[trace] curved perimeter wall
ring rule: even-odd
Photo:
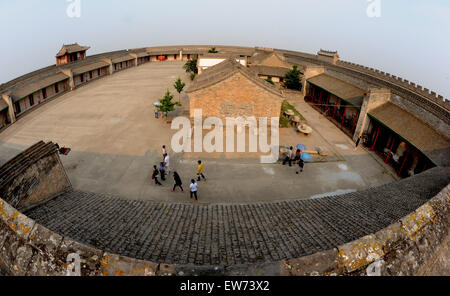
[[[442,191],[415,211],[391,225],[377,232],[329,250],[300,258],[257,264],[248,264],[229,266],[210,266],[176,265],[144,261],[109,253],[75,241],[51,231],[21,213],[10,203],[26,208],[30,208],[72,188],[61,165],[55,144],[39,142],[17,156],[1,168],[0,183],[2,194],[0,201],[0,275],[67,275],[67,256],[76,252],[81,258],[81,276],[112,275],[135,275],[154,276],[183,275],[366,275],[367,271],[381,275],[415,275],[430,259],[441,243],[448,235],[448,225],[450,194],[450,186],[446,186]],[[45,186],[47,197],[37,193],[42,192]],[[18,188],[17,184],[29,184]],[[58,181],[50,184],[49,179]]]
[[[317,55],[280,49],[262,48],[255,48],[235,46],[205,45],[185,45],[183,46],[149,47],[110,52],[89,56],[84,60],[61,66],[54,65],[32,72],[0,85],[0,93],[8,103],[12,113],[16,112],[12,104],[17,100],[22,98],[10,99],[16,91],[24,95],[28,93],[38,95],[40,103],[42,97],[39,85],[47,81],[42,77],[65,74],[64,78],[69,81],[62,92],[69,91],[78,86],[77,82],[78,76],[82,75],[84,78],[80,84],[84,84],[108,74],[110,75],[125,68],[136,66],[149,62],[157,62],[157,56],[166,56],[168,61],[182,60],[184,61],[202,54],[206,54],[211,47],[215,47],[220,53],[236,54],[245,57],[251,57],[256,51],[276,51],[283,54],[288,58],[293,57],[299,64],[320,65],[344,74],[355,77],[377,86],[389,88],[395,94],[411,104],[403,108],[411,108],[412,113],[424,115],[422,110],[419,114],[416,108],[424,110],[432,117],[428,123],[447,137],[450,137],[448,126],[450,122],[450,102],[434,92],[417,84],[382,71],[353,63],[342,61],[333,64],[319,59]],[[116,67],[123,59],[130,62],[124,67]],[[100,72],[97,76],[96,71],[101,69],[107,69],[106,73]],[[42,84],[43,88],[48,88],[50,83]],[[51,90],[47,90],[46,94],[52,97]],[[20,114],[25,113],[22,109]]]

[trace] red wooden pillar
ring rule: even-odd
[[[385,160],[385,163],[388,163],[389,157],[392,151],[393,147],[395,143],[395,139],[393,139],[392,144],[389,151],[387,156]]]
[[[337,109],[338,100],[336,100],[335,103],[333,113],[332,119],[333,118],[334,120],[335,116]]]
[[[324,109],[326,110],[324,111],[328,110],[329,99],[330,95],[328,93],[327,98],[326,104]]]
[[[314,103],[315,92],[315,88],[313,85],[312,92],[312,102]]]
[[[323,92],[322,90],[319,94],[319,97],[317,102],[318,104],[319,109],[323,109],[321,107],[321,100]]]
[[[359,118],[360,112],[357,112],[355,116],[354,123],[353,121],[352,133],[353,133],[356,127],[356,124]]]
[[[344,106],[344,111],[342,117],[341,124],[341,128],[343,128],[344,120],[345,120],[345,116],[347,108],[347,105]]]
[[[381,128],[379,127],[377,132],[375,140],[370,150],[371,151],[373,151],[375,147],[377,141],[380,131]]]
[[[406,161],[410,153],[409,149],[406,154],[402,164],[399,171],[399,175],[401,175],[401,173],[406,163]]]

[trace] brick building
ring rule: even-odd
[[[195,109],[202,109],[202,114],[204,117],[215,116],[220,118],[233,117],[279,117],[284,96],[278,88],[259,78],[256,73],[232,59],[228,59],[221,63],[205,70],[202,75],[199,75],[191,86],[187,91],[190,99],[190,116],[193,117]]]

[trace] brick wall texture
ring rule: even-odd
[[[202,113],[203,117],[215,116],[221,118],[242,116],[247,117],[253,116],[258,117],[279,117],[281,108],[282,98],[258,86],[239,73],[235,73],[234,75],[216,84],[194,92],[190,94],[190,116],[193,117],[195,109],[202,109]]]

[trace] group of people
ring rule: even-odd
[[[286,165],[286,163],[289,163],[289,166],[292,167],[292,162],[294,162],[294,164],[298,162],[299,170],[300,171],[296,171],[296,174],[298,174],[303,171],[305,161],[301,158],[301,153],[302,155],[303,151],[299,149],[297,149],[294,156],[294,148],[295,147],[291,146],[288,151],[288,153],[287,155],[283,161],[283,165]]]
[[[162,183],[158,179],[159,175],[162,181],[166,181],[166,175],[170,175],[170,158],[167,152],[165,144],[162,148],[163,161],[159,165],[159,169],[156,164],[153,167],[153,171],[152,178],[155,182],[155,186],[156,185],[162,186]],[[198,160],[197,172],[196,179],[192,179],[189,186],[190,190],[190,199],[195,198],[196,201],[198,201],[198,186],[197,181],[201,180],[202,177],[206,182],[206,178],[203,173],[204,171],[204,166],[201,160]],[[175,192],[178,186],[183,194],[184,191],[182,185],[183,185],[181,178],[177,171],[173,172],[174,185],[171,191]]]

